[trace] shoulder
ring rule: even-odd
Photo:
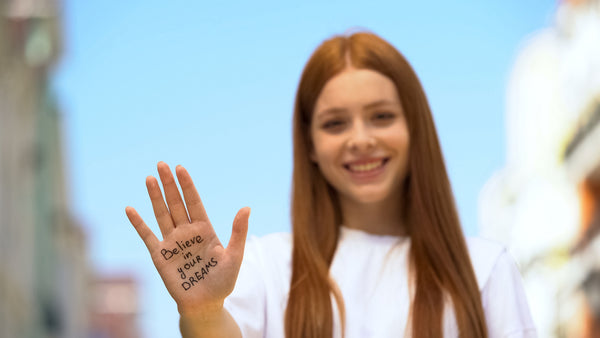
[[[478,237],[467,237],[466,239],[471,261],[478,283],[480,290],[482,290],[493,275],[495,275],[500,265],[515,265],[514,260],[503,245],[495,241]]]
[[[480,238],[468,238],[467,241],[472,263],[481,293],[482,305],[485,313],[488,330],[490,338],[503,337],[523,337],[532,338],[537,336],[535,326],[529,308],[519,269],[514,259],[504,246],[494,241]]]

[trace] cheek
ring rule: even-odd
[[[316,146],[313,151],[311,158],[313,161],[321,167],[327,166],[330,161],[331,163],[331,155],[328,149],[324,148],[320,146]]]
[[[314,153],[314,162],[318,167],[320,172],[329,184],[335,185],[336,178],[339,174],[339,149],[335,146],[333,141],[328,139],[329,140],[321,140],[327,142],[321,142],[316,145]]]
[[[411,152],[410,147],[411,149],[410,138],[407,132],[401,135],[401,136],[398,140],[400,157],[401,155],[403,158],[403,169],[406,173],[410,171],[410,154]]]
[[[408,151],[410,147],[410,136],[406,125],[403,123],[398,125],[390,136],[390,138],[397,149],[401,150]]]
[[[405,128],[394,128],[387,131],[380,139],[385,146],[394,149],[395,151],[402,152],[408,150],[410,143],[410,139],[408,134]]]
[[[408,156],[408,152],[410,148],[410,136],[409,138],[408,134],[403,134],[399,140],[398,141],[399,143],[406,152]]]
[[[313,132],[311,136],[311,141],[312,139],[311,146],[310,157],[312,161],[317,163],[326,161],[329,156],[330,151],[328,145],[331,143],[327,141],[327,137],[323,137],[321,133],[317,132]]]
[[[336,162],[342,151],[343,146],[343,142],[334,137],[322,137],[320,138],[316,138],[314,143],[313,150],[315,161],[321,162],[322,165],[329,165]]]

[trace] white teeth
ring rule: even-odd
[[[381,166],[383,162],[382,160],[379,161],[370,163],[353,165],[348,165],[351,170],[351,171],[358,172],[364,172],[372,170],[377,168]]]

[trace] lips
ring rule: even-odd
[[[362,160],[350,163],[344,165],[345,168],[353,174],[366,175],[378,173],[385,165],[388,162],[389,158],[381,158],[377,159]]]

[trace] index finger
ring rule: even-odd
[[[187,170],[183,166],[179,165],[176,168],[176,174],[178,178],[184,197],[190,218],[192,222],[197,221],[203,221],[208,222],[209,220],[202,202],[200,197]]]

